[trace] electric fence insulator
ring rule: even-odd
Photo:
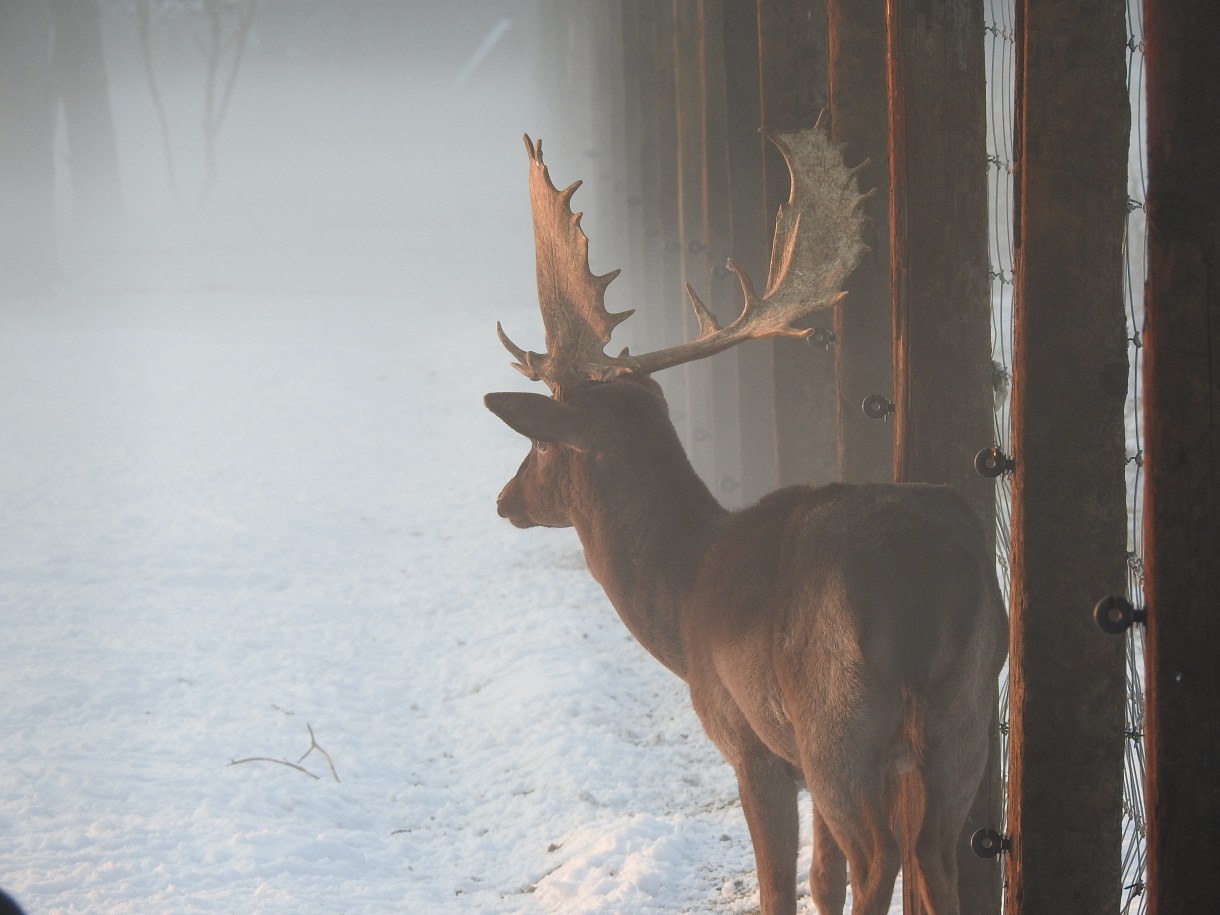
[[[991,479],[995,479],[1006,473],[1012,473],[1015,469],[1015,460],[1009,457],[997,446],[980,450],[974,457],[974,469],[979,475]]]
[[[970,841],[970,847],[977,856],[984,858],[994,858],[1004,851],[1010,850],[1011,846],[1010,838],[991,828],[986,827],[976,830],[972,835]]]
[[[1145,624],[1147,619],[1147,609],[1135,608],[1124,596],[1108,595],[1100,600],[1094,607],[1093,616],[1098,627],[1108,634],[1123,634],[1134,624]]]
[[[862,401],[861,408],[865,416],[871,419],[878,420],[887,419],[889,415],[894,413],[896,408],[894,402],[880,394],[871,394]]]

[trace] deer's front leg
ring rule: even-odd
[[[758,743],[741,754],[735,765],[740,797],[754,848],[761,900],[761,915],[794,915],[796,908],[796,866],[799,838],[797,799],[798,789],[789,765]]]

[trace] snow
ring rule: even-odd
[[[7,303],[0,312],[0,597],[6,638],[0,644],[0,883],[31,913],[751,912],[759,905],[753,860],[732,774],[702,733],[681,684],[633,642],[588,574],[571,531],[517,531],[494,515],[495,494],[523,456],[523,442],[481,407],[485,391],[525,387],[493,334],[497,318],[536,328],[523,130],[539,131],[531,102],[489,80],[468,85],[457,115],[365,85],[357,95],[248,79],[224,135],[218,196],[202,211],[169,208],[147,101],[136,89],[115,100],[130,203],[127,222],[101,235],[64,229],[64,282],[48,301]],[[548,152],[559,180],[579,177],[580,159]],[[807,809],[799,879],[809,867]]]

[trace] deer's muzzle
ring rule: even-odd
[[[512,493],[513,483],[511,482],[497,495],[497,512],[499,516],[508,520],[516,527],[524,529],[536,526],[538,524],[528,517],[518,500],[514,498]]]

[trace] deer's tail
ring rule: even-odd
[[[895,770],[894,789],[890,796],[892,828],[898,840],[900,849],[904,897],[914,893],[914,898],[918,898],[918,867],[916,857],[916,844],[922,828],[926,810],[927,794],[923,776],[926,726],[924,705],[909,687],[903,687],[903,725],[902,742],[908,755]]]

